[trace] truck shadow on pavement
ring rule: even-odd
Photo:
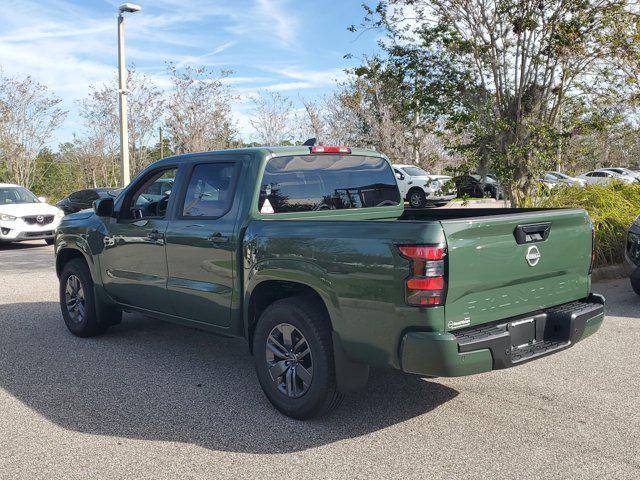
[[[0,387],[49,420],[66,429],[90,434],[156,441],[174,441],[194,444],[213,450],[267,454],[299,451],[374,432],[426,413],[455,397],[459,392],[438,383],[393,371],[373,371],[366,391],[348,396],[340,408],[327,417],[309,422],[296,421],[279,414],[264,397],[257,381],[246,343],[241,339],[229,339],[135,315],[126,315],[123,323],[103,336],[91,339],[79,339],[67,332],[56,302],[0,304]]]

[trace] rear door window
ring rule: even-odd
[[[217,218],[223,216],[229,209],[233,200],[233,194],[237,175],[234,163],[208,163],[195,166],[192,173],[183,203],[182,212],[182,217],[198,217]]]
[[[268,160],[262,181],[258,208],[261,213],[278,213],[301,212],[367,208],[381,206],[396,206],[401,202],[397,184],[392,168],[384,158],[353,155],[305,155],[299,156],[278,157]]]

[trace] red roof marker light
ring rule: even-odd
[[[347,154],[351,154],[351,148],[344,146],[311,146],[311,153],[320,154],[329,154],[334,153]]]

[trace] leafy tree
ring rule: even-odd
[[[597,96],[599,84],[609,82],[613,58],[618,58],[622,32],[635,22],[627,0],[384,0],[374,8],[367,8],[362,28],[384,28],[389,35],[382,44],[386,52],[390,71],[406,65],[411,76],[399,79],[408,87],[410,105],[405,105],[405,112],[440,113],[440,119],[458,138],[454,146],[478,168],[495,170],[509,189],[513,205],[519,205],[532,190],[538,174],[555,163],[559,146],[565,133],[561,121],[563,109],[570,97],[583,94]],[[425,88],[416,88],[422,78],[426,79]],[[426,70],[419,69],[423,60],[428,61]],[[634,49],[628,41],[624,46]],[[411,79],[416,86],[411,90]]]

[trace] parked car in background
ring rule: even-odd
[[[302,420],[319,416],[338,406],[345,393],[365,387],[370,368],[393,368],[424,376],[462,376],[516,366],[566,349],[599,330],[604,316],[604,298],[591,292],[592,223],[583,209],[405,209],[391,165],[381,152],[337,146],[255,147],[164,158],[141,173],[117,199],[107,198],[97,201],[93,210],[65,216],[56,234],[56,260],[62,316],[68,329],[79,337],[97,336],[122,320],[122,311],[136,312],[223,335],[245,338],[253,355],[258,380],[267,398],[282,413]],[[175,189],[157,203],[140,205],[137,200],[151,183],[162,177],[175,179]],[[569,366],[572,374],[580,370],[579,359]],[[552,368],[565,370],[561,361]]]
[[[541,180],[543,182],[550,188],[561,185],[574,186],[585,186],[587,182],[583,179],[575,177],[573,177],[563,173],[555,171],[549,171],[544,174]]]
[[[139,200],[142,201],[146,201],[150,203],[157,202],[170,195],[174,182],[175,178],[160,178],[154,182],[150,185],[146,187]]]
[[[421,168],[414,165],[406,165],[398,164],[393,166],[394,171],[402,197],[414,208],[421,208],[427,206],[442,206],[456,197],[455,189],[452,188],[449,183],[451,177],[443,175],[434,175],[430,174]]]
[[[625,249],[625,256],[624,267],[626,272],[629,276],[631,285],[636,294],[640,295],[640,216],[637,217],[628,230]]]
[[[458,197],[467,196],[475,198],[479,198],[490,197],[496,199],[505,199],[505,192],[499,180],[493,175],[488,174],[483,179],[480,175],[474,174],[464,174],[454,179]]]
[[[73,193],[59,201],[56,206],[62,210],[67,214],[75,213],[85,209],[92,208],[94,201],[102,198],[111,197],[115,198],[122,189],[106,188],[93,188],[78,191]]]
[[[45,198],[39,198],[27,189],[16,184],[0,184],[0,242],[16,242],[30,240],[44,240],[49,244],[53,244],[55,231],[64,215],[63,211],[54,206],[47,204]]]
[[[640,180],[640,174],[637,173],[633,171],[623,167],[607,167],[599,169],[596,170],[603,171],[608,171],[616,173],[624,177],[632,178],[638,180]]]
[[[632,183],[636,181],[635,178],[629,176],[625,176],[612,171],[606,170],[594,170],[581,174],[578,178],[585,180],[589,184],[607,184],[617,180],[623,182],[628,183]]]

